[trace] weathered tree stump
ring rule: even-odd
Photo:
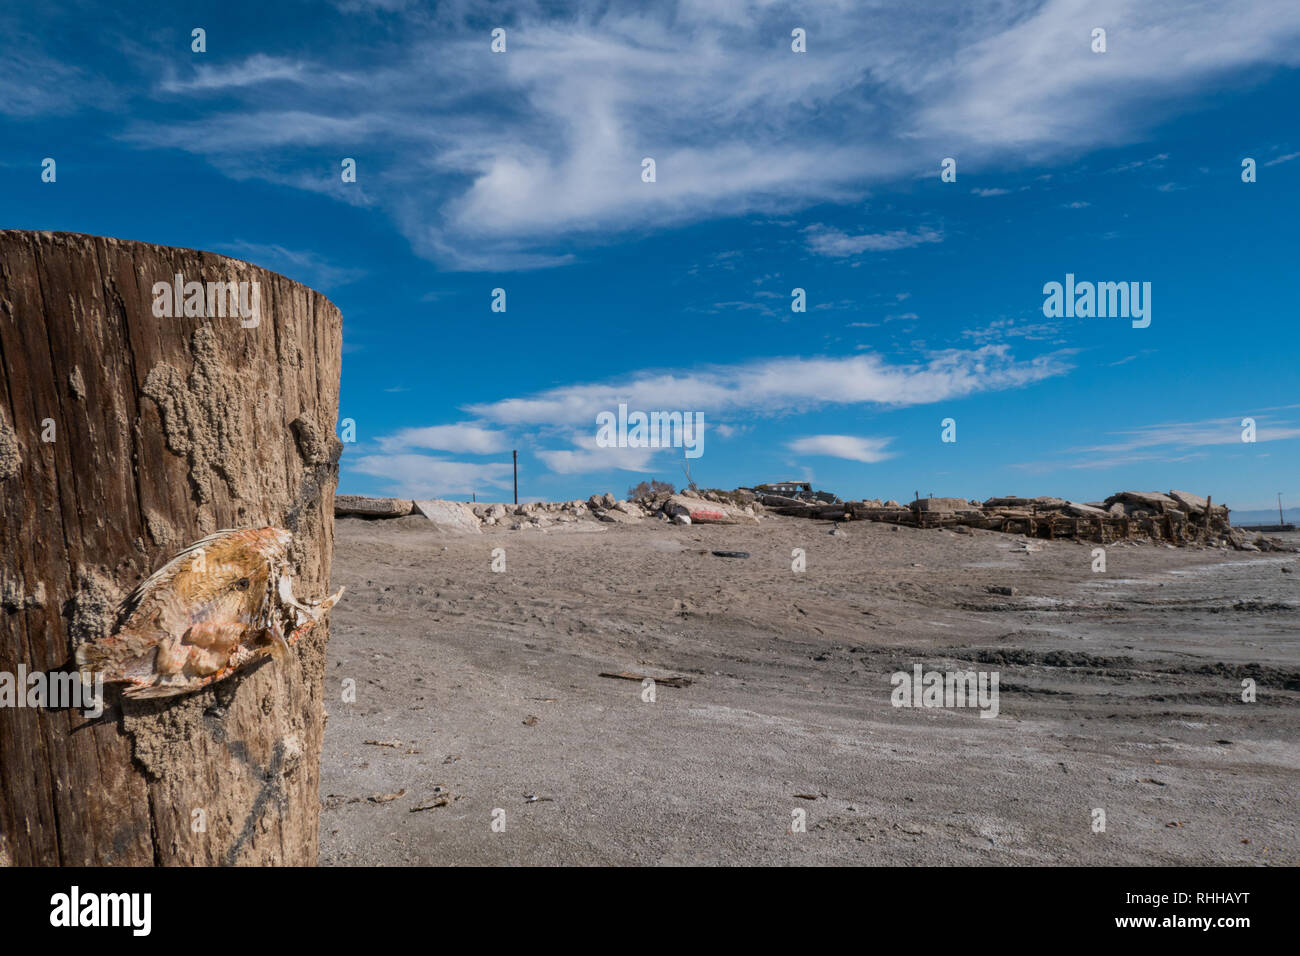
[[[323,295],[281,276],[216,254],[75,234],[0,232],[0,672],[70,669],[73,645],[111,630],[118,600],[184,546],[214,530],[272,525],[291,529],[297,540],[290,558],[299,593],[321,598],[329,585],[338,454],[336,435],[342,316]],[[269,662],[187,696],[131,702],[107,686],[104,715],[93,721],[70,709],[0,707],[0,864],[314,864],[317,858],[326,624],[299,641],[287,662]],[[259,283],[258,320],[193,307],[188,315],[157,306],[154,286],[180,275],[185,282]]]

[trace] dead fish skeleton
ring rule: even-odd
[[[286,553],[294,538],[286,529],[269,528],[219,531],[193,543],[152,574],[122,603],[115,632],[78,646],[75,658],[84,683],[101,674],[106,683],[130,683],[123,696],[134,698],[159,698],[192,692],[222,679],[266,657],[286,660],[289,648],[316,625],[341,597],[344,589],[319,602],[300,603],[293,594]]]

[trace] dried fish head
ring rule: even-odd
[[[339,599],[343,590],[322,601],[302,603],[294,597],[287,555],[293,541],[290,531],[268,528],[220,531],[188,546],[150,576],[124,601],[118,617],[120,625],[112,634],[81,645],[75,652],[83,680],[91,681],[97,672],[106,681],[132,684],[123,694],[132,697],[163,697],[197,690],[269,656],[285,660],[291,645],[312,628]]]

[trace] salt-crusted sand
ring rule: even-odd
[[[768,517],[759,526],[576,525],[460,536],[438,534],[422,517],[338,520],[333,584],[348,591],[333,613],[326,687],[329,713],[322,776],[322,864],[638,863],[1297,864],[1296,794],[1300,784],[1300,562],[1295,554],[1249,554],[1144,546],[1111,546],[1106,574],[1092,573],[1091,544],[1041,541],[1041,552],[1011,553],[1024,539],[986,531],[967,535],[855,522],[833,537],[824,522]],[[998,671],[1000,716],[981,720],[978,710],[892,708],[890,673],[926,669]],[[614,671],[687,676],[690,687],[657,687],[657,702],[644,702],[641,683],[599,677]],[[1257,681],[1258,702],[1242,703],[1242,679]],[[793,548],[806,549],[807,572],[791,572]],[[793,810],[805,810],[807,833],[790,833]],[[356,704],[341,703],[343,681],[356,680]],[[492,572],[493,548],[505,549],[505,572]],[[749,551],[749,559],[715,558],[714,549]],[[1094,808],[1105,810],[1105,833],[1093,832]],[[504,810],[504,832],[491,827],[497,808]]]

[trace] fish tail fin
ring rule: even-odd
[[[91,642],[80,644],[75,650],[75,659],[82,682],[88,686],[93,684],[95,673],[103,673],[108,670],[109,656],[103,647]]]

